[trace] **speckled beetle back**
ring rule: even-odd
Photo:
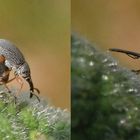
[[[0,39],[0,55],[3,55],[6,59],[11,65],[11,66],[15,66],[17,67],[21,65],[25,62],[24,56],[23,55],[17,47],[9,41],[4,39]]]

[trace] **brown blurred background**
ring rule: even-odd
[[[106,0],[72,0],[72,31],[76,32],[87,38],[89,40],[96,43],[97,45],[105,51],[109,48],[118,48],[125,49],[138,52],[140,53],[140,1],[138,0]],[[118,59],[121,64],[132,69],[139,69],[140,67],[140,61],[138,60],[134,60],[131,58],[122,54],[116,53],[110,53],[113,55]]]
[[[70,36],[70,0],[26,0],[28,1],[22,0],[0,0],[0,38],[5,38],[15,43],[25,56],[31,68],[32,76],[33,82],[34,80],[34,85],[40,89],[42,98],[47,99],[54,105],[58,107],[70,109]],[[25,83],[25,87],[28,85]],[[25,88],[26,91],[29,89]],[[18,84],[15,86],[19,86]]]

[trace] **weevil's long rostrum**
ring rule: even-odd
[[[30,72],[30,68],[23,55],[19,49],[12,43],[9,41],[4,39],[0,39],[0,84],[5,84],[10,82],[14,80],[15,79],[21,84],[21,88],[19,89],[22,89],[23,83],[21,77],[27,81],[30,87],[30,97],[31,99],[33,95],[35,95],[39,101],[40,101],[39,97],[33,93],[36,90],[39,95],[40,91],[36,88],[35,89],[33,83],[32,81]],[[11,70],[14,72],[15,76],[15,77],[10,80],[9,81],[9,76]]]

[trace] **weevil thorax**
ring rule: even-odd
[[[25,63],[24,63],[15,70],[15,72],[16,74],[21,76],[22,77],[26,80],[31,79],[30,70],[28,63],[25,61]]]

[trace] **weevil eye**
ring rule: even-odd
[[[26,70],[27,71],[23,71],[22,70],[21,75],[23,78],[27,78],[30,77],[30,71]]]
[[[29,73],[27,71],[23,71],[22,74],[23,75],[27,75]]]
[[[26,78],[30,77],[30,69],[27,63],[25,63],[19,68],[18,72],[19,70],[19,76],[20,74],[23,78],[27,79]]]

